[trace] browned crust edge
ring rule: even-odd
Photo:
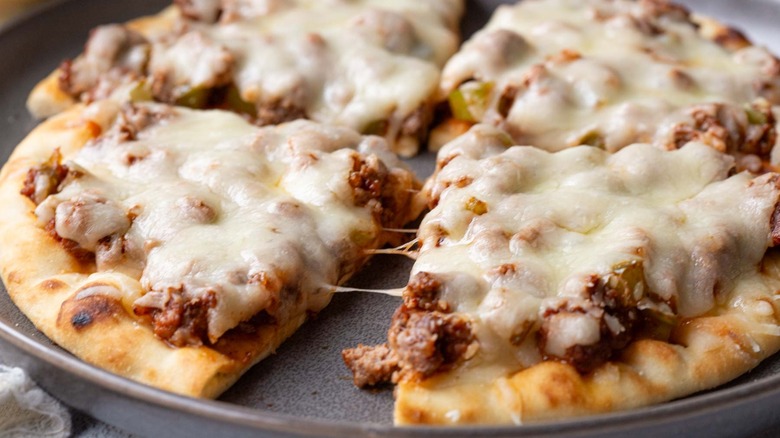
[[[132,302],[140,293],[140,285],[137,280],[112,272],[94,273],[94,267],[82,264],[40,227],[33,212],[35,205],[20,192],[29,168],[47,160],[58,147],[65,159],[79,151],[84,145],[109,127],[119,110],[119,103],[103,102],[86,107],[78,105],[42,123],[18,146],[0,173],[0,242],[0,263],[2,278],[13,301],[38,329],[59,345],[87,362],[133,380],[173,392],[194,397],[216,397],[235,382],[246,370],[270,354],[306,320],[308,314],[303,307],[292,311],[290,320],[261,326],[251,335],[243,334],[217,344],[216,348],[202,347],[174,348],[155,336],[151,328],[132,316]],[[86,296],[78,294],[93,285],[107,285],[122,291],[117,297],[98,295]],[[396,236],[392,233],[382,233],[378,245]],[[412,216],[420,211],[404,211]],[[366,260],[358,260],[356,266]]]
[[[69,109],[78,103],[75,99],[60,89],[59,84],[60,69],[57,68],[35,86],[28,97],[26,104],[28,111],[36,118],[41,119],[53,116]],[[178,9],[170,5],[158,14],[135,19],[127,23],[128,27],[144,36],[149,37],[172,29],[179,14]]]
[[[776,300],[780,291],[780,252],[772,249],[763,260],[761,273],[748,275],[740,281],[731,296],[730,305],[704,316],[687,320],[675,329],[670,342],[644,339],[634,342],[626,348],[618,359],[608,362],[589,374],[581,375],[571,365],[549,361],[500,377],[480,376],[480,365],[458,369],[421,381],[401,382],[396,389],[395,423],[403,425],[412,424],[529,423],[637,408],[682,397],[721,385],[747,372],[780,349],[780,308]]]

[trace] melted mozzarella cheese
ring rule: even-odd
[[[182,76],[194,76],[188,83],[195,88],[209,82],[197,79],[198,70],[189,52],[200,50],[210,54],[215,51],[199,49],[213,45],[225,48],[236,61],[232,77],[244,100],[262,105],[282,102],[303,110],[309,119],[348,126],[360,131],[370,130],[372,125],[389,122],[387,138],[394,139],[402,134],[403,123],[419,109],[429,107],[438,87],[441,67],[457,48],[458,41],[455,22],[464,8],[460,0],[403,0],[388,2],[373,0],[345,1],[310,1],[298,0],[248,13],[239,19],[215,24],[187,23],[187,31],[206,36],[206,42],[196,46],[185,41],[169,46],[160,41],[152,57],[152,68]],[[211,76],[219,77],[222,72],[214,70]],[[182,40],[196,38],[185,35]]]
[[[486,27],[475,35],[445,66],[442,89],[445,96],[466,81],[475,80],[493,85],[484,115],[475,114],[478,120],[506,128],[518,144],[532,145],[552,151],[595,141],[611,152],[636,142],[655,143],[667,148],[673,141],[673,132],[678,126],[696,124],[690,109],[704,103],[734,103],[736,113],[744,113],[742,106],[764,97],[775,104],[780,102],[774,92],[780,84],[777,72],[778,61],[764,48],[748,47],[732,52],[700,35],[696,25],[680,13],[661,13],[654,17],[653,3],[618,0],[532,0],[499,7]]]
[[[216,306],[208,310],[208,336],[213,342],[228,330],[264,310],[272,314],[290,300],[304,300],[303,309],[319,312],[329,301],[333,288],[353,263],[363,258],[362,248],[350,239],[356,232],[377,241],[382,228],[369,205],[357,207],[349,180],[356,159],[376,154],[391,172],[409,173],[390,151],[384,141],[375,137],[362,137],[350,129],[323,126],[310,121],[299,121],[270,128],[257,128],[235,114],[218,111],[200,112],[146,104],[142,108],[163,113],[162,120],[140,131],[135,140],[119,141],[111,134],[85,147],[66,164],[81,174],[66,184],[60,192],[47,198],[35,211],[43,225],[55,218],[59,235],[76,241],[85,249],[94,250],[99,239],[115,234],[122,236],[127,255],[140,257],[142,271],[125,273],[139,279],[146,294],[136,302],[144,306],[164,306],[166,291],[179,291],[188,301],[215,293]],[[64,210],[77,203],[85,220],[69,227],[74,215]],[[84,201],[98,199],[103,200],[95,208],[83,210]],[[115,267],[119,271],[132,271],[133,264]]]
[[[753,274],[771,242],[770,226],[780,193],[773,174],[754,179],[745,172],[728,177],[735,160],[700,143],[690,143],[678,151],[664,151],[647,144],[634,144],[612,155],[593,147],[571,148],[554,154],[532,147],[497,148],[504,134],[486,125],[477,125],[468,133],[444,147],[439,154],[440,169],[426,185],[426,192],[437,205],[420,224],[421,249],[412,273],[430,272],[443,282],[441,297],[456,311],[470,316],[483,354],[526,366],[540,359],[534,336],[525,336],[532,327],[537,327],[547,311],[561,308],[562,303],[580,303],[594,287],[594,278],[608,278],[624,266],[642,266],[642,281],[631,289],[639,308],[658,309],[672,317],[695,317],[727,304],[737,279]],[[562,357],[567,348],[577,344],[590,345],[599,341],[599,319],[588,318],[587,306],[550,320],[547,336],[547,352]],[[603,321],[615,334],[623,330],[619,321],[607,315]],[[523,334],[528,342],[512,346],[518,334]]]

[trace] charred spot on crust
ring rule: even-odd
[[[81,298],[74,297],[64,302],[60,310],[58,318],[58,325],[67,320],[71,326],[78,331],[84,330],[98,322],[110,319],[124,311],[123,307],[115,298],[102,295],[92,295]]]
[[[16,283],[21,283],[23,280],[23,274],[18,271],[12,271],[8,273],[7,277],[6,286],[7,284]]]
[[[91,314],[85,311],[83,311],[76,314],[71,317],[71,325],[77,329],[81,329],[91,324],[93,320]]]

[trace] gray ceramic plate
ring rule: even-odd
[[[681,434],[703,436],[745,436],[780,426],[780,411],[775,408],[780,401],[780,357],[773,358],[739,380],[713,391],[655,407],[578,420],[519,427],[443,429],[417,428],[395,428],[391,427],[392,393],[355,390],[338,354],[345,347],[382,341],[391,314],[397,304],[394,298],[363,294],[339,295],[317,319],[310,322],[279,349],[278,354],[256,366],[218,401],[196,400],[173,395],[120,378],[84,364],[48,341],[13,305],[4,290],[0,292],[0,341],[4,346],[0,361],[26,367],[43,387],[67,403],[98,418],[139,435],[175,437],[219,436],[481,436],[604,436]],[[169,2],[162,0],[109,1],[101,0],[75,0],[58,3],[38,11],[0,34],[0,152],[3,163],[17,143],[36,125],[24,108],[25,97],[35,83],[58,65],[63,58],[76,55],[93,26],[157,11]],[[755,40],[780,50],[780,4],[767,0],[687,0],[688,5],[745,29]],[[368,288],[398,287],[405,283],[410,262],[399,258],[379,257],[351,284]],[[469,33],[482,24],[499,1],[470,1],[464,30]],[[432,168],[432,156],[423,156],[411,163],[423,177]]]

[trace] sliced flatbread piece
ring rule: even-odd
[[[198,111],[158,104],[117,104],[107,100],[87,107],[78,106],[41,124],[18,147],[0,174],[0,228],[2,277],[11,298],[44,334],[82,359],[120,375],[167,390],[191,396],[214,397],[231,385],[244,371],[269,354],[303,322],[328,304],[336,286],[344,282],[367,260],[372,250],[400,237],[387,229],[399,228],[419,214],[412,199],[420,184],[380,137],[364,137],[347,128],[327,127],[305,120],[259,129],[232,112]]]
[[[122,101],[148,99],[196,108],[224,108],[243,114],[262,126],[303,118],[350,127],[363,133],[385,136],[395,150],[405,155],[415,154],[421,141],[426,137],[440,78],[440,69],[458,46],[458,22],[464,8],[463,0],[401,0],[390,2],[371,0],[260,0],[246,1],[224,0],[183,1],[156,16],[121,25],[100,26],[93,31],[81,56],[67,62],[35,88],[28,101],[29,110],[38,117],[47,117],[78,101],[89,102],[110,97]]]
[[[780,243],[779,217],[780,175],[771,173],[755,178],[746,172],[731,176],[735,159],[693,141],[676,151],[664,151],[647,144],[631,145],[614,154],[584,146],[553,153],[530,147],[507,147],[507,136],[489,125],[476,125],[470,132],[444,147],[439,155],[437,172],[425,187],[432,211],[423,219],[418,235],[421,247],[402,304],[393,317],[386,345],[345,350],[344,357],[360,386],[396,381],[395,421],[400,424],[523,423],[627,409],[677,398],[724,383],[746,372],[780,348],[777,294],[780,289],[780,256],[771,248]]]
[[[685,8],[663,0],[531,0],[499,7],[488,24],[465,43],[444,69],[441,90],[442,100],[448,97],[453,118],[437,130],[440,144],[451,138],[450,131],[462,132],[475,122],[489,123],[510,132],[515,144],[531,145],[551,151],[586,144],[614,152],[633,143],[652,143],[664,149],[675,149],[691,141],[699,141],[738,157],[738,167],[758,172],[771,170],[772,154],[777,138],[777,109],[772,107],[780,103],[780,61],[764,48],[751,45],[741,33],[709,19],[692,16]]]

